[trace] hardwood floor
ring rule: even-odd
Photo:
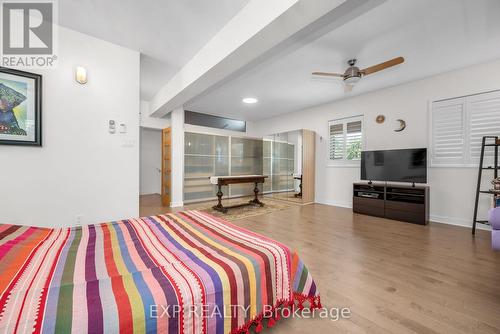
[[[323,307],[350,307],[352,318],[333,321],[326,319],[288,319],[280,322],[273,328],[267,329],[265,333],[403,333],[500,333],[500,254],[491,251],[490,232],[478,231],[476,238],[472,237],[469,229],[434,223],[427,226],[422,226],[355,214],[349,209],[316,204],[310,204],[236,221],[238,225],[280,241],[297,250],[310,270],[321,292]],[[155,213],[152,207],[143,207],[141,213],[154,214],[167,210],[162,207]]]

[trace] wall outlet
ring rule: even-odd
[[[82,215],[76,215],[75,218],[75,224],[77,225],[81,225],[83,224],[83,220],[84,216]]]

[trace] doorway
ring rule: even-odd
[[[141,216],[148,214],[141,211],[143,207],[153,206],[156,207],[161,206],[161,183],[162,161],[162,129],[157,129],[140,127],[140,198]]]

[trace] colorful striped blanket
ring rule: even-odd
[[[260,333],[264,323],[270,328],[279,316],[278,310],[291,307],[321,307],[318,292],[310,273],[295,253],[281,243],[251,232],[205,213],[196,211],[184,211],[179,213],[78,227],[53,229],[11,225],[0,225],[0,333],[247,333],[251,327]]]

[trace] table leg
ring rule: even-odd
[[[212,208],[217,211],[219,211],[225,213],[227,213],[228,210],[227,209],[223,207],[222,202],[223,193],[222,192],[222,185],[219,184],[218,187],[217,197],[218,199],[218,204]]]
[[[302,177],[300,180],[299,189],[300,189],[299,193],[294,195],[297,199],[297,197],[302,197]]]
[[[255,198],[249,202],[255,204],[256,204],[262,207],[263,205],[264,207],[264,203],[261,202],[258,198],[259,189],[258,188],[258,184],[256,181],[254,189]]]

